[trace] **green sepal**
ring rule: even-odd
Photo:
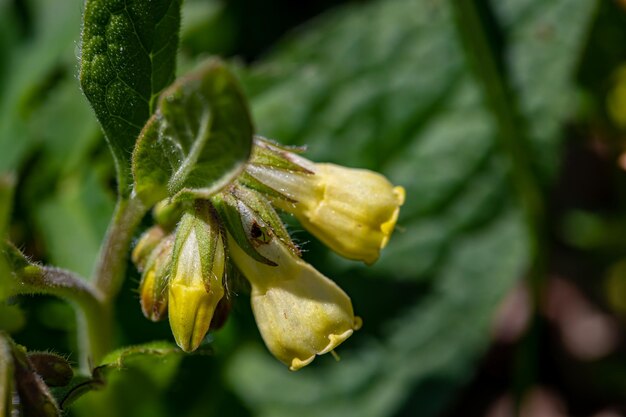
[[[267,265],[276,266],[276,263],[266,258],[257,251],[257,247],[268,242],[274,237],[278,238],[297,256],[301,255],[298,248],[291,239],[283,223],[269,201],[262,195],[253,190],[243,187],[232,186],[228,192],[221,193],[213,198],[214,204],[224,221],[229,232],[241,248],[252,258]]]
[[[259,192],[271,198],[281,199],[285,200],[290,203],[296,203],[297,201],[289,197],[277,190],[271,187],[260,181],[246,171],[244,171],[238,178],[238,183],[246,187]]]
[[[193,205],[185,211],[177,227],[171,266],[170,275],[176,271],[182,249],[191,232],[194,231],[198,245],[198,249],[200,253],[202,276],[208,293],[210,286],[209,280],[212,273],[212,267],[217,251],[218,245],[224,245],[220,227],[214,209],[208,200],[196,200]]]
[[[216,59],[211,59],[196,71],[179,80],[161,94],[156,113],[148,122],[141,133],[133,154],[133,170],[135,191],[148,206],[168,197],[178,200],[210,197],[231,182],[243,169],[251,153],[253,136],[253,127],[246,100],[236,79],[222,62]]]
[[[183,215],[176,229],[175,234],[175,241],[172,255],[172,259],[170,267],[170,274],[175,271],[179,256],[185,241],[193,229],[195,218],[192,212],[186,211]]]
[[[272,266],[276,266],[277,264],[261,255],[255,248],[251,238],[249,228],[246,227],[242,217],[249,217],[253,216],[253,211],[240,201],[235,198],[232,194],[225,192],[216,195],[211,199],[222,220],[227,230],[246,254],[257,261]],[[263,228],[257,223],[260,227],[259,231],[263,234]]]
[[[294,149],[282,147],[276,144],[270,142],[263,138],[256,136],[250,162],[253,164],[271,167],[277,169],[306,174],[315,174],[300,161],[298,156],[293,153]],[[297,148],[300,152],[304,152],[304,148]]]
[[[289,145],[281,143],[271,139],[269,139],[260,135],[255,135],[254,138],[255,144],[268,145],[281,150],[297,154],[301,154],[307,151],[307,145]]]
[[[259,219],[270,229],[271,233],[279,239],[284,244],[297,256],[301,256],[300,250],[293,242],[279,215],[277,213],[268,199],[261,194],[249,189],[241,187],[232,187],[232,194],[245,205],[250,208]]]
[[[225,246],[216,212],[210,202],[206,200],[196,200],[195,207],[197,220],[194,225],[200,256],[203,280],[208,293],[212,284],[210,281],[213,273],[213,266],[216,261],[216,255],[223,252],[218,251],[218,246]]]

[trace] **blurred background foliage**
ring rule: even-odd
[[[369,268],[332,254],[290,219],[290,231],[305,250],[305,258],[349,292],[365,326],[338,350],[343,359],[336,364],[330,355],[293,374],[267,353],[256,330],[244,288],[238,291],[228,324],[206,340],[212,354],[127,358],[121,372],[110,372],[108,386],[77,401],[68,412],[75,416],[366,416],[512,416],[516,403],[524,416],[626,416],[626,175],[626,2],[615,0],[476,0],[476,20],[451,0],[321,0],[315,1],[185,0],[178,70],[179,75],[214,53],[229,58],[250,97],[257,133],[284,143],[308,145],[310,159],[378,170],[408,191],[396,233],[378,263]],[[89,275],[115,203],[114,167],[97,123],[76,79],[82,0],[0,0],[0,172],[13,171],[17,179],[9,237],[32,258]],[[55,298],[17,298],[0,312],[0,326],[31,350],[52,350],[76,360],[75,319],[71,307]],[[118,346],[171,339],[167,323],[152,324],[142,317],[137,296],[138,275],[132,266],[116,308]],[[519,168],[537,192],[546,218],[537,224],[527,217],[528,192],[516,186],[509,173]],[[523,142],[526,156],[507,146],[506,135]],[[514,131],[506,130],[507,113],[515,115]],[[543,258],[547,261],[532,278],[529,273]],[[494,101],[503,86],[505,101]]]

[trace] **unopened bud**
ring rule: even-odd
[[[144,232],[139,239],[132,252],[131,257],[132,261],[140,272],[144,271],[145,266],[153,251],[165,236],[165,231],[159,226],[153,226]]]
[[[171,328],[177,344],[185,351],[193,351],[198,348],[209,329],[217,305],[224,295],[223,279],[225,267],[225,255],[222,235],[213,209],[208,202],[197,202],[194,208],[184,214],[176,231],[171,278],[169,286],[169,319]]]
[[[168,296],[167,287],[169,279],[169,269],[171,264],[174,241],[173,235],[169,235],[163,239],[153,251],[146,265],[141,281],[139,290],[140,294],[140,300],[142,311],[145,317],[153,321],[159,321],[164,318],[167,310],[168,300]]]

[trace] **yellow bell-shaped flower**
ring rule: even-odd
[[[256,322],[266,346],[276,358],[288,365],[290,370],[297,370],[309,364],[315,357],[331,351],[350,336],[361,324],[360,318],[354,316],[351,300],[341,288],[310,265],[298,257],[276,238],[272,236],[265,243],[256,248],[264,257],[276,263],[276,267],[259,262],[250,257],[238,246],[233,238],[229,237],[229,252],[236,265],[251,283],[251,303]]]
[[[403,187],[393,185],[382,175],[368,170],[348,168],[328,163],[313,163],[298,156],[291,157],[310,172],[293,172],[279,169],[266,165],[250,165],[247,169],[249,174],[265,185],[272,188],[291,200],[276,198],[272,200],[276,206],[294,215],[307,230],[337,253],[349,259],[360,260],[370,265],[378,259],[381,249],[385,247],[394,229],[398,217],[400,206],[404,203],[405,192]]]
[[[221,232],[212,212],[206,207],[196,208],[195,213],[185,213],[178,226],[168,295],[170,327],[177,343],[181,349],[188,352],[196,350],[200,345],[210,326],[217,305],[224,294],[223,279],[225,267],[225,255]]]

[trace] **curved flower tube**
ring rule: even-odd
[[[276,358],[288,365],[290,370],[297,370],[307,365],[318,355],[330,352],[350,336],[361,326],[361,319],[354,316],[351,300],[341,288],[310,265],[295,255],[275,237],[271,237],[267,243],[256,248],[263,256],[276,263],[276,267],[251,259],[238,245],[233,238],[229,236],[229,249],[232,259],[249,281],[252,287],[251,302],[256,322],[266,346]]]
[[[267,165],[250,165],[246,170],[255,178],[293,201],[275,197],[273,201],[276,206],[294,215],[307,230],[337,253],[349,259],[360,260],[369,265],[374,263],[380,255],[380,250],[386,246],[395,227],[400,208],[405,198],[404,187],[394,186],[382,175],[368,170],[350,168],[328,163],[313,163],[298,156],[293,155],[301,165],[305,166],[310,173],[281,170]]]

